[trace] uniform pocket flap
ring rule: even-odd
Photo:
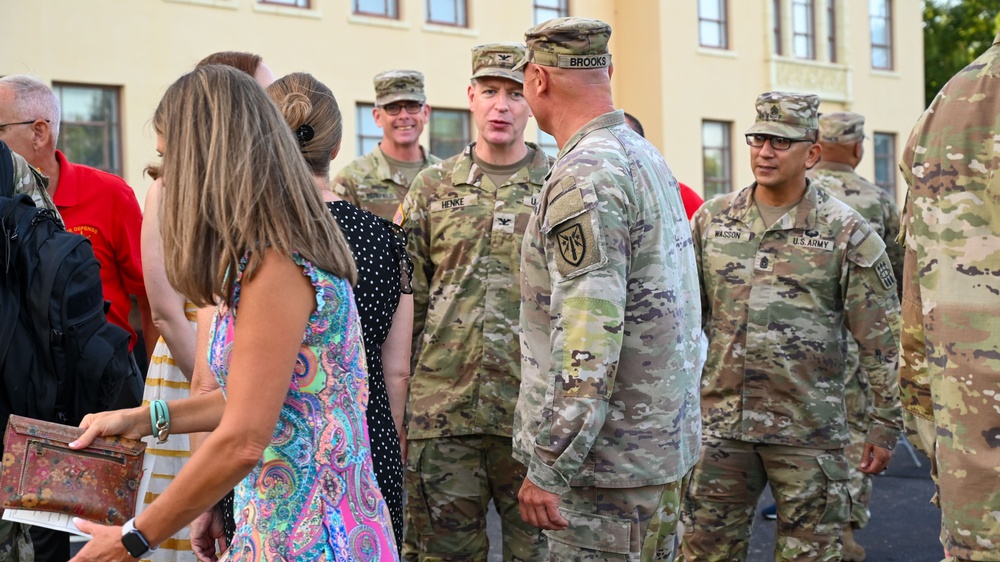
[[[558,531],[545,531],[546,537],[573,546],[590,550],[618,554],[628,554],[630,550],[630,535],[631,521],[629,520],[583,512],[560,507],[559,511],[569,524],[566,529]]]
[[[834,481],[845,481],[849,479],[849,466],[846,458],[839,456],[823,454],[816,457],[817,462],[822,470],[829,480]]]

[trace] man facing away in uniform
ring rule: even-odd
[[[104,298],[111,303],[107,319],[130,333],[129,350],[133,349],[138,335],[128,321],[131,306],[130,295],[135,297],[139,307],[148,358],[158,337],[158,332],[153,324],[144,286],[140,255],[140,235],[142,215],[135,193],[120,177],[86,166],[70,163],[61,151],[56,150],[60,121],[59,101],[48,86],[28,75],[13,75],[0,78],[0,138],[29,163],[49,178],[48,191],[68,231],[88,237],[101,267],[101,279]],[[35,527],[31,531],[34,539],[36,560],[40,562],[48,560],[63,562],[69,558],[68,534]]]
[[[909,440],[930,457],[938,491],[936,498],[942,513],[941,541],[951,561],[1000,561],[1000,367],[1000,302],[996,277],[1000,269],[1000,166],[996,145],[997,123],[1000,118],[1000,33],[989,49],[950,80],[942,89],[914,127],[904,150],[900,167],[909,189],[903,220],[905,241],[900,382]]]
[[[696,192],[684,183],[678,182],[681,197],[688,219],[690,219],[698,209],[704,203],[704,199]],[[624,115],[626,123],[630,128],[640,136],[645,138],[644,129],[640,121],[634,116],[625,111]]]
[[[887,467],[902,427],[896,380],[899,307],[894,278],[884,243],[856,211],[810,183],[805,171],[818,161],[822,150],[816,143],[818,96],[769,91],[756,99],[757,121],[746,133],[755,183],[743,190],[706,202],[694,217],[693,229],[709,353],[702,377],[701,406],[705,432],[700,459],[690,478],[684,510],[686,531],[682,546],[683,559],[689,562],[746,560],[753,513],[762,490],[769,483],[777,502],[776,560],[840,561],[840,533],[849,520],[848,461],[843,448],[850,442],[844,398],[846,338],[852,337],[858,344],[861,365],[873,392],[873,414],[861,458],[849,459],[870,475]]]
[[[343,168],[332,181],[332,188],[335,193],[354,205],[392,221],[412,181],[420,171],[441,160],[427,152],[419,143],[419,138],[429,119],[431,108],[426,102],[423,73],[410,70],[389,70],[374,76],[376,99],[373,115],[376,125],[383,130],[383,138],[371,152],[358,158]]]
[[[864,116],[850,112],[827,113],[819,116],[819,143],[822,149],[821,161],[807,173],[814,186],[822,188],[858,212],[886,244],[886,251],[896,279],[901,280],[903,262],[902,247],[896,240],[899,233],[899,213],[893,197],[886,191],[860,176],[855,170],[863,156]],[[848,337],[847,371],[848,377],[845,387],[845,401],[850,431],[850,443],[845,449],[850,468],[849,492],[851,499],[850,523],[844,527],[842,541],[844,562],[862,562],[865,558],[865,549],[854,540],[854,531],[867,526],[874,477],[859,470],[855,461],[862,456],[866,436],[871,424],[870,419],[872,399],[868,382],[860,365],[857,345]],[[897,297],[900,286],[897,282]]]
[[[402,556],[408,560],[485,560],[488,553],[486,514],[491,498],[502,519],[503,560],[544,560],[546,543],[539,530],[520,520],[516,495],[526,470],[511,457],[511,428],[520,380],[519,303],[520,249],[528,219],[552,161],[537,145],[524,142],[524,131],[531,113],[522,91],[523,73],[512,68],[523,57],[524,46],[503,43],[477,46],[472,53],[472,80],[466,93],[479,138],[461,153],[419,173],[400,208],[414,269],[412,280],[414,303],[414,364],[408,406],[408,436],[406,534]]]
[[[558,17],[526,31],[525,95],[542,130],[554,136],[561,150],[529,222],[522,252],[522,381],[514,421],[514,456],[528,467],[519,495],[521,516],[546,532],[551,560],[672,560],[681,496],[681,480],[697,460],[700,432],[697,385],[704,347],[700,332],[700,306],[691,235],[674,177],[657,150],[627,126],[622,111],[614,109],[611,94],[611,56],[606,49],[612,30],[604,21]]]

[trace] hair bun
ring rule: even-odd
[[[313,109],[312,102],[305,94],[297,92],[289,92],[284,97],[279,105],[279,108],[290,128],[294,131],[303,125],[308,121]]]

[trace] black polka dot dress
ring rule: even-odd
[[[358,281],[354,289],[356,303],[361,321],[369,378],[369,399],[367,418],[373,461],[377,482],[389,508],[397,545],[402,545],[403,513],[403,471],[399,437],[394,424],[385,382],[382,363],[382,346],[387,337],[401,293],[412,293],[409,281],[412,266],[405,248],[405,233],[394,224],[344,201],[327,202],[352,250],[358,270]]]

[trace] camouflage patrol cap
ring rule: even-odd
[[[514,68],[519,71],[529,62],[546,66],[571,69],[583,69],[606,68],[611,66],[611,57],[607,47],[611,32],[611,27],[603,21],[576,17],[565,17],[552,19],[531,28],[525,33],[526,55]]]
[[[409,70],[389,70],[377,74],[374,78],[374,84],[376,95],[376,105],[383,106],[396,101],[417,101],[422,103],[426,101],[426,97],[424,93],[424,77],[421,72]]]
[[[820,141],[837,144],[845,144],[858,142],[864,140],[864,126],[865,118],[861,114],[850,112],[838,112],[819,115],[819,120]]]
[[[745,134],[760,134],[777,136],[793,139],[813,138],[814,133],[818,128],[817,115],[819,103],[818,96],[810,94],[779,92],[768,92],[758,96],[756,103],[757,116],[754,125],[747,130]]]
[[[525,46],[515,43],[493,43],[477,46],[472,49],[472,61],[473,79],[484,77],[496,77],[508,79],[523,85],[523,70],[513,70],[514,65],[525,57]]]

